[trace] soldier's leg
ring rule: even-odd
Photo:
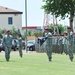
[[[19,47],[19,54],[21,58],[22,56],[22,47]]]
[[[49,47],[51,46],[46,46],[46,51],[49,61],[51,61],[52,57],[52,48]]]
[[[73,48],[73,52],[75,55],[75,44],[74,42]]]
[[[73,51],[71,47],[70,46],[68,51],[69,57],[69,58],[72,62],[74,57],[73,55]]]
[[[8,57],[10,60],[10,57],[11,47],[9,47],[8,50]]]
[[[8,51],[8,47],[5,47],[5,55],[6,61],[9,61]]]
[[[67,45],[65,43],[64,48],[64,52],[67,56],[68,52],[67,49]]]

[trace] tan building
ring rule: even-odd
[[[18,29],[22,30],[22,13],[24,12],[22,12],[5,7],[1,6],[0,7],[0,28],[2,29],[6,28],[4,29],[10,29],[14,26],[16,29],[20,28]]]

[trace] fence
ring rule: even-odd
[[[64,37],[63,37],[57,36],[59,37],[52,37],[52,51],[55,53],[63,53],[64,49]],[[35,48],[36,52],[42,53],[45,52],[46,48],[45,50],[45,46],[46,42],[42,43],[44,44],[40,46],[40,40],[39,42],[37,37],[35,40],[36,41],[35,44]],[[40,37],[38,38],[42,38],[44,37]],[[67,45],[67,42],[66,43]]]

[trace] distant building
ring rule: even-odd
[[[32,30],[30,31],[38,30],[42,31],[42,30],[41,26],[27,26],[27,29]],[[23,30],[26,29],[26,27],[22,27]]]
[[[18,29],[22,30],[22,13],[24,12],[22,12],[5,7],[1,6],[0,7],[0,28],[3,29],[12,29],[10,28],[15,27],[16,29],[20,28]]]

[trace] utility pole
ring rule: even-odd
[[[27,54],[27,0],[25,0],[25,19],[26,31],[26,37],[25,42],[26,40],[25,46],[26,52]]]

